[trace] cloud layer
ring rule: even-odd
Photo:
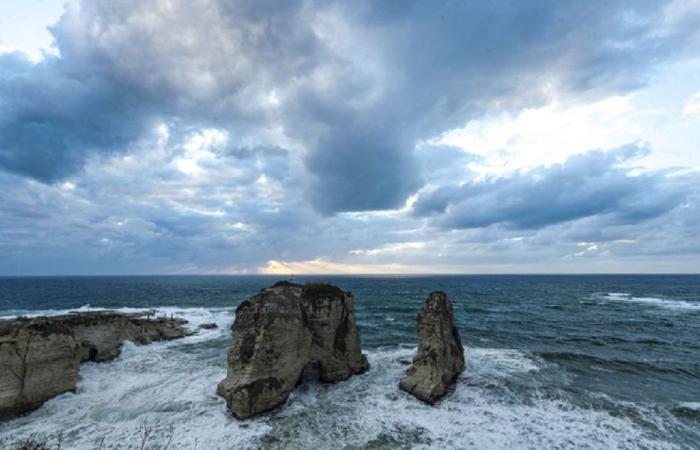
[[[433,143],[442,134],[496,114],[543,107],[560,100],[583,105],[644,90],[658,70],[696,58],[698,14],[679,1],[603,2],[374,2],[209,0],[183,1],[75,1],[69,2],[60,20],[51,27],[57,52],[36,63],[20,53],[0,53],[0,181],[3,185],[0,246],[9,257],[0,272],[50,272],[64,266],[79,272],[98,267],[98,271],[250,271],[274,261],[337,261],[335,268],[356,264],[415,264],[436,248],[442,257],[423,263],[457,269],[489,262],[498,255],[497,243],[524,244],[512,233],[525,232],[532,238],[559,228],[561,246],[546,257],[567,257],[580,241],[570,240],[562,227],[582,227],[587,220],[608,230],[646,226],[653,221],[696,212],[697,182],[687,171],[633,168],[634,161],[652,154],[655,148],[632,142],[622,148],[579,150],[577,155],[493,178],[473,170],[485,155]],[[456,249],[481,241],[482,260],[459,258]],[[697,226],[694,216],[685,219],[683,230]],[[518,248],[503,257],[519,262]],[[512,145],[507,156],[517,155],[517,145]],[[371,249],[401,248],[399,253]],[[684,113],[692,116],[692,101]]]

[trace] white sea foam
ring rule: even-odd
[[[679,406],[700,412],[700,402],[681,402],[680,401]]]
[[[467,371],[473,375],[490,376],[501,376],[505,374],[523,373],[537,371],[541,368],[544,362],[539,359],[516,350],[508,349],[474,348],[466,350],[466,360],[470,362],[470,369]]]
[[[172,306],[150,307],[142,307],[138,308],[130,307],[109,308],[97,307],[92,307],[89,305],[84,305],[78,308],[64,309],[32,310],[9,310],[3,311],[1,318],[8,319],[19,317],[35,317],[64,315],[74,313],[110,311],[126,314],[140,313],[148,311],[153,313],[154,316],[178,317],[187,320],[189,327],[195,329],[200,325],[207,323],[217,323],[219,326],[226,323],[218,323],[224,319],[231,321],[233,308],[187,308]]]
[[[653,297],[636,297],[626,293],[614,293],[608,293],[601,296],[603,299],[608,300],[641,304],[657,307],[680,310],[691,310],[700,311],[700,302],[691,302],[683,300],[671,299],[665,299]]]
[[[145,448],[162,448],[173,435],[170,447],[187,449],[252,448],[330,449],[341,448],[473,448],[477,449],[526,448],[677,448],[647,434],[638,423],[622,415],[613,416],[604,411],[577,406],[563,399],[547,398],[534,389],[523,394],[511,391],[511,382],[533,378],[549,367],[546,363],[526,353],[508,349],[470,348],[466,350],[467,366],[454,391],[433,408],[398,390],[398,381],[407,368],[400,361],[412,358],[416,348],[404,346],[373,350],[368,355],[372,366],[369,372],[334,385],[308,384],[294,391],[285,406],[270,415],[244,422],[235,421],[227,412],[224,401],[215,395],[215,386],[226,373],[226,353],[230,340],[228,328],[233,318],[231,310],[177,309],[158,308],[173,314],[180,314],[194,324],[216,322],[220,328],[187,338],[139,347],[127,342],[120,357],[108,364],[87,363],[81,369],[82,379],[75,394],[65,394],[53,399],[32,414],[0,425],[0,434],[18,438],[64,432],[64,448],[93,449],[104,439],[104,448],[138,448],[141,438],[140,429],[145,424],[153,430]],[[644,419],[652,422],[657,419],[652,415]]]

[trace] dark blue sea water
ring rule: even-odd
[[[297,277],[297,282],[311,279],[331,282],[353,292],[364,348],[373,367],[368,373],[335,385],[308,384],[297,389],[284,407],[271,414],[245,423],[229,417],[223,401],[215,395],[215,385],[224,377],[234,306],[280,278],[257,276],[213,277],[132,277],[0,278],[0,315],[54,314],[74,309],[103,308],[158,308],[163,314],[181,315],[195,325],[215,321],[221,328],[180,340],[138,348],[128,343],[121,357],[111,363],[83,365],[79,390],[54,399],[32,414],[0,425],[0,434],[15,438],[64,432],[64,448],[115,448],[137,447],[144,424],[153,429],[146,448],[163,448],[171,437],[170,448],[313,448],[317,449],[394,448],[472,448],[476,449],[607,448],[700,448],[700,276],[517,276]],[[453,392],[433,408],[399,391],[396,385],[415,349],[415,317],[429,292],[442,289],[450,295],[466,351],[467,368]]]

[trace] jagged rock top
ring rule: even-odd
[[[316,302],[320,300],[342,300],[346,295],[352,297],[351,292],[346,292],[336,286],[326,283],[307,283],[303,285],[284,280],[277,282],[270,287],[262,289],[260,293],[247,300],[240,303],[237,308],[236,313],[255,302],[265,302],[274,299],[280,300],[290,296],[298,297],[309,302]]]

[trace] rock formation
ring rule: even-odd
[[[244,419],[272,409],[284,403],[303,375],[306,367],[317,366],[319,379],[325,382],[337,382],[368,370],[368,363],[361,351],[360,335],[355,322],[353,296],[330,284],[307,284],[303,286],[288,282],[279,282],[246,301],[242,302],[237,309],[232,331],[234,340],[228,356],[228,375],[218,386],[218,394],[226,399],[229,409],[238,419]]]
[[[101,362],[110,360],[119,355],[124,340],[130,340],[139,345],[147,344],[153,341],[175,339],[189,334],[184,325],[186,320],[174,318],[150,318],[150,313],[136,314],[123,314],[112,312],[91,312],[48,317],[0,320],[0,419],[9,417],[36,409],[49,399],[62,393],[74,390],[79,379],[80,362],[91,361]]]
[[[465,367],[463,348],[458,331],[454,325],[452,307],[447,295],[442,292],[432,292],[417,316],[418,349],[411,365],[408,369],[405,376],[400,382],[400,389],[406,391],[422,401],[433,404],[445,394]]]

